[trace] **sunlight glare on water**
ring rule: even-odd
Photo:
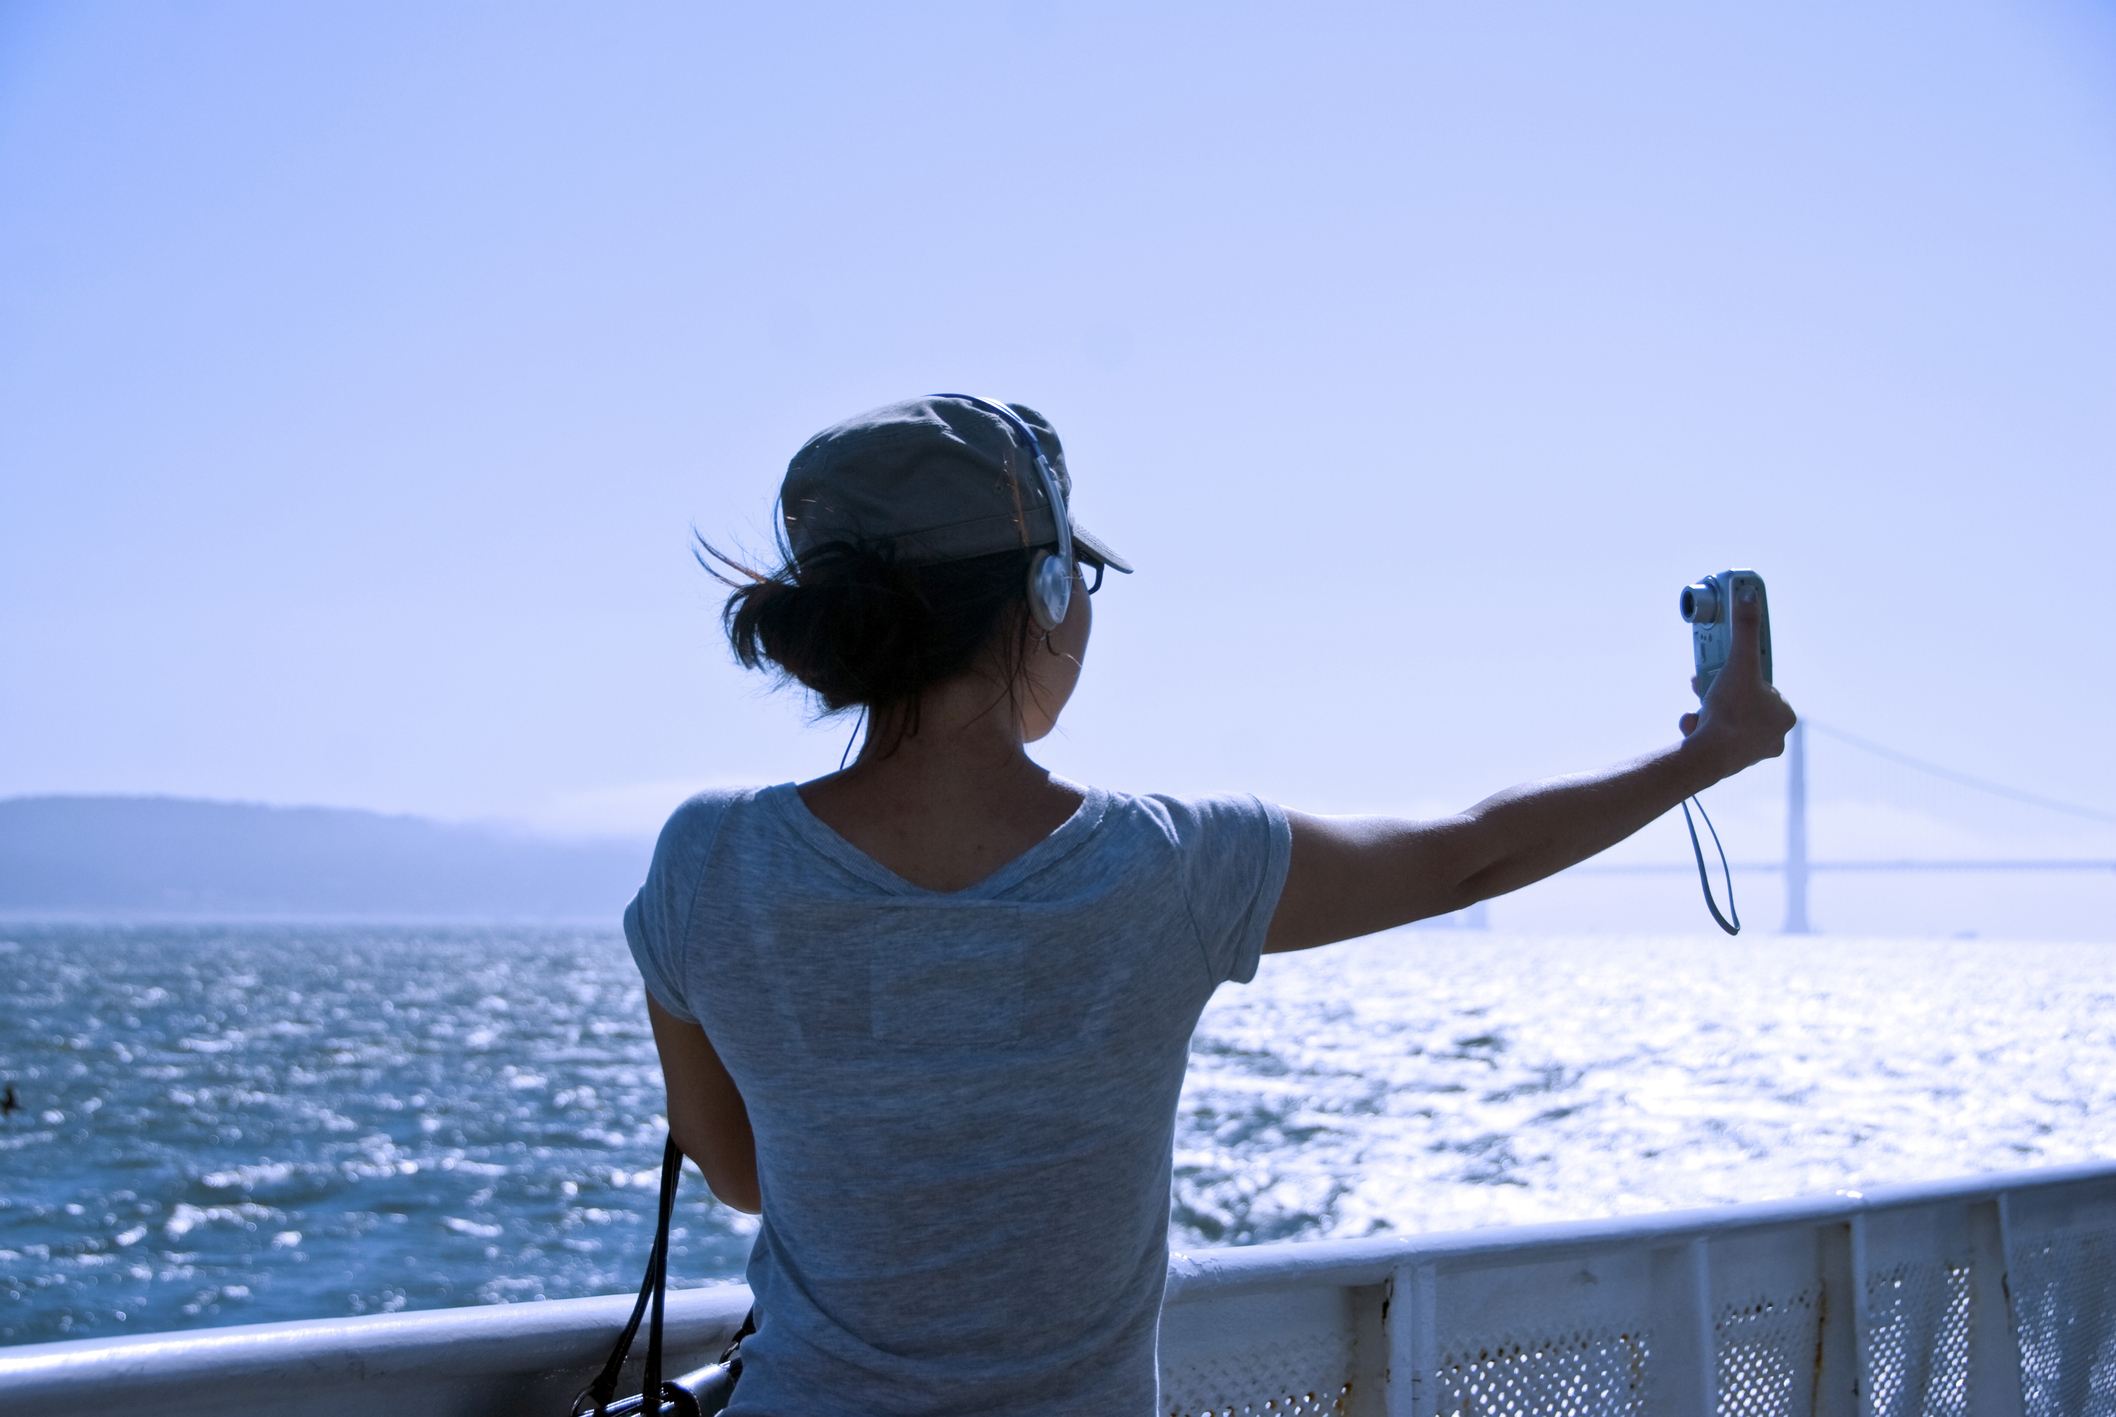
[[[0,1343],[631,1290],[644,1264],[662,1133],[660,1081],[635,972],[615,932],[264,926],[129,929],[13,926],[0,933],[0,1077],[15,1084],[23,1108],[0,1128]],[[1221,990],[1200,1027],[1178,1124],[1173,1242],[1177,1247],[1421,1231],[1659,1210],[2094,1159],[2111,1149],[2116,1003],[2100,947],[1995,942],[1875,942],[1822,938],[1547,939],[1409,931],[1263,963],[1256,983]],[[679,1285],[739,1277],[755,1223],[713,1203],[693,1173],[680,1200],[672,1271]]]
[[[1177,1158],[1178,1227],[1207,1242],[1442,1230],[1648,1212],[2098,1159],[2116,1149],[2116,988],[2107,975],[2108,946],[1991,941],[1867,941],[1827,937],[1519,938],[1444,931],[1406,931],[1263,962],[1256,983],[1218,994],[1195,1041]]]

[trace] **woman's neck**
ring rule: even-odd
[[[1078,790],[1056,781],[1026,754],[1020,715],[1011,697],[981,676],[967,676],[929,689],[916,712],[883,716],[871,723],[861,754],[850,768],[799,787],[810,812],[859,850],[908,881],[931,890],[950,892],[975,884],[1034,846],[1069,818],[1082,799]]]

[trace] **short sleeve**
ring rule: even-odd
[[[724,794],[702,794],[684,803],[671,817],[660,834],[646,881],[624,912],[623,925],[627,942],[650,996],[665,1010],[684,1022],[697,1023],[696,1013],[687,999],[687,961],[689,922],[707,860],[731,799]]]
[[[1156,798],[1167,817],[1176,842],[1178,870],[1187,905],[1213,980],[1245,983],[1254,978],[1263,944],[1286,879],[1291,849],[1291,829],[1283,809],[1250,795],[1190,799]]]

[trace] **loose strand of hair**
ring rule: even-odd
[[[732,589],[739,590],[776,578],[721,551],[693,527],[692,532],[694,545],[690,548],[694,559],[713,578]],[[722,565],[744,579],[736,580],[721,572]]]

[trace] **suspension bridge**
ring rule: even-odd
[[[1810,729],[1869,754],[1975,791],[2081,819],[2116,825],[2116,813],[2032,793],[1932,763],[1813,720],[1802,719],[1788,736],[1786,756],[1787,784],[1785,857],[1779,862],[1731,862],[1730,871],[1781,873],[1785,888],[1784,934],[1813,934],[1808,904],[1811,877],[1826,873],[2116,872],[2116,858],[1924,858],[1813,860],[1809,853],[1807,767],[1807,734]],[[1687,863],[1611,863],[1574,868],[1590,874],[1650,874],[1687,873],[1693,868]]]

